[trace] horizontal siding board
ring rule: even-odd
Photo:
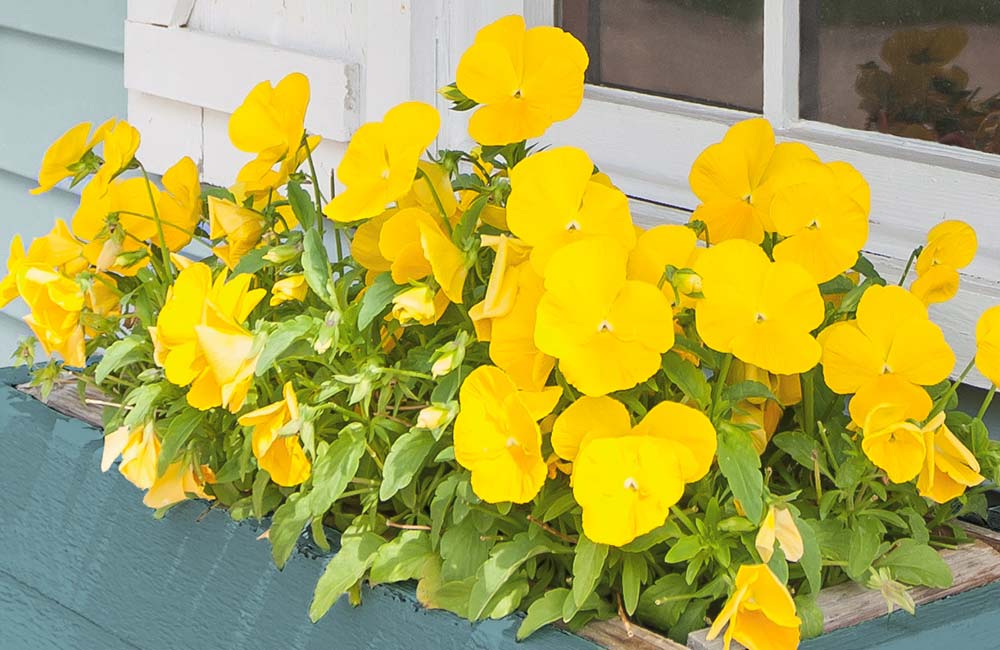
[[[122,55],[115,53],[44,38],[7,29],[0,29],[0,96],[0,169],[29,177],[36,176],[44,150],[59,136],[72,126],[82,121],[100,122],[112,116],[125,117],[126,93],[122,83]]]
[[[416,603],[412,586],[380,587],[365,592],[365,605],[354,610],[343,599],[315,626],[308,621],[307,610],[312,589],[325,561],[298,554],[279,572],[272,566],[268,542],[256,540],[260,528],[234,523],[222,510],[206,511],[205,503],[187,503],[173,509],[157,522],[141,503],[141,493],[116,472],[100,474],[101,432],[58,414],[5,385],[0,387],[0,431],[18,432],[18,444],[0,456],[0,476],[4,476],[4,499],[0,501],[0,571],[137,648],[236,648],[247,649],[412,648],[520,650],[594,650],[594,644],[554,629],[543,630],[526,644],[515,644],[516,617],[473,625],[446,612],[424,610]],[[36,630],[46,640],[51,625]],[[52,642],[34,647],[66,647]]]
[[[126,0],[12,0],[4,3],[0,14],[0,26],[50,38],[115,52],[122,53],[124,44],[122,27],[126,12]]]

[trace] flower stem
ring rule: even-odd
[[[955,393],[966,377],[971,371],[974,366],[975,359],[972,359],[963,370],[959,377],[951,385],[946,393],[935,403],[934,407],[928,417],[929,420],[945,409],[948,402]]]
[[[977,420],[982,421],[988,409],[997,390],[997,385],[993,384],[986,395],[978,412],[976,418]]]
[[[718,375],[712,389],[712,409],[713,421],[719,413],[719,405],[721,401],[721,393],[733,361],[733,353],[727,353],[723,358],[718,371]]]
[[[816,422],[815,413],[815,381],[813,369],[801,374],[800,378],[803,403],[803,426],[807,435],[811,438],[815,435]]]
[[[430,191],[436,205],[446,225],[450,228],[449,216],[446,212],[435,188],[430,178],[422,169],[418,168],[416,174],[417,178],[421,178],[424,179]]]
[[[173,270],[169,255],[170,252],[166,244],[163,227],[152,191],[152,185],[146,169],[140,162],[136,161],[143,175],[146,185],[147,193],[151,204],[153,215],[157,230],[165,272],[171,281],[173,278]]]
[[[898,286],[903,286],[903,285],[914,262],[923,250],[921,245],[912,251],[905,266],[901,276],[898,282]]]

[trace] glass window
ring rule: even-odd
[[[763,82],[763,0],[563,0],[557,4],[560,26],[576,35],[587,47],[592,61],[587,73],[587,83],[621,88],[704,103],[760,112],[762,108]]]
[[[1000,154],[1000,3],[996,0],[896,0],[888,3],[869,0],[801,0],[800,117],[807,119]]]

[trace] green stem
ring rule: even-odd
[[[817,427],[819,435],[829,459],[831,465],[836,473],[839,468],[839,464],[834,454],[827,435],[825,426],[821,425]]]
[[[974,366],[975,360],[971,359],[960,375],[951,385],[948,390],[935,404],[933,409],[927,418],[930,420],[944,409],[951,398],[956,392],[959,385],[961,385],[965,378],[970,373]]]
[[[447,227],[450,229],[450,223],[449,219],[450,215],[447,214],[439,197],[433,183],[427,174],[422,169],[418,168],[416,175],[418,179],[420,178],[424,179],[430,191],[436,205]]]
[[[691,534],[699,534],[697,529],[691,520],[684,512],[684,511],[676,506],[671,506],[670,509],[671,513],[681,521]]]
[[[997,384],[992,384],[977,414],[976,419],[982,421],[988,409],[997,390]]]
[[[173,270],[169,255],[170,252],[166,244],[162,221],[159,216],[155,200],[152,191],[152,185],[146,169],[140,162],[136,161],[143,175],[146,185],[147,193],[151,204],[154,220],[156,224],[157,230],[165,271],[171,281],[173,278]]]
[[[718,375],[712,389],[712,409],[713,421],[719,412],[719,405],[721,401],[721,393],[723,388],[734,358],[732,353],[727,353],[723,358],[718,371]]]
[[[815,381],[814,372],[811,370],[804,373],[800,374],[800,379],[803,402],[803,425],[806,433],[811,439],[815,434],[816,423],[815,412]]]
[[[308,143],[308,139],[305,133],[303,133],[301,146],[305,146],[307,153],[307,159],[313,187],[315,205],[317,213],[316,222],[316,226],[321,235],[323,231],[322,196],[318,181],[318,177],[312,155],[312,151]]]
[[[170,222],[161,222],[162,226],[175,229],[189,236],[193,239],[198,241],[209,248],[213,247],[211,241],[198,236],[178,225]],[[152,221],[156,221],[157,220],[149,215],[123,210],[117,212],[118,213]]]
[[[910,255],[897,285],[902,287],[914,262],[924,248],[921,246],[913,250]]]

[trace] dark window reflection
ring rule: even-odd
[[[758,112],[762,110],[763,0],[561,0],[561,26],[575,35],[587,46],[592,61],[587,73],[587,83],[623,88],[710,104],[732,107]]]
[[[1000,154],[1000,2],[996,0],[897,0],[889,3],[866,0],[801,0],[802,57],[800,75],[800,115],[805,118],[857,129],[870,130]]]

